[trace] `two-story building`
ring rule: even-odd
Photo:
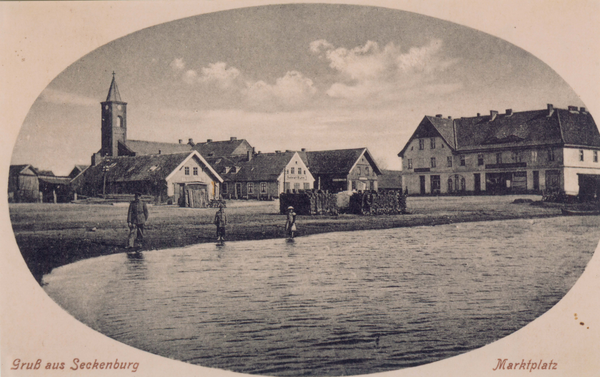
[[[273,153],[253,153],[248,151],[245,157],[222,157],[208,158],[209,162],[224,179],[222,186],[221,195],[225,198],[237,199],[241,198],[250,199],[266,199],[277,198],[283,192],[294,190],[308,190],[313,189],[314,179],[305,162],[296,151],[277,151]]]
[[[403,174],[403,189],[412,194],[468,193],[537,193],[547,190],[562,190],[569,195],[578,195],[582,184],[586,187],[591,187],[600,175],[598,156],[600,149],[600,133],[590,113],[584,108],[570,106],[566,109],[559,109],[550,104],[543,110],[515,112],[509,109],[503,114],[490,110],[490,115],[456,118],[437,116],[425,116],[398,156],[402,158]]]
[[[382,173],[367,148],[356,148],[354,149],[347,149],[316,151],[307,151],[303,150],[300,154],[305,154],[309,170],[315,176],[315,188],[322,190],[327,190],[332,192],[353,191],[378,190],[378,177]]]

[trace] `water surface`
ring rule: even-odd
[[[572,287],[592,255],[600,238],[600,217],[559,217],[546,219],[466,223],[451,225],[323,234],[298,238],[291,242],[282,239],[228,243],[223,246],[204,244],[177,249],[113,255],[82,261],[58,268],[44,278],[46,292],[76,318],[102,333],[123,343],[160,355],[200,365],[263,375],[339,375],[372,373],[424,364],[459,354],[482,346],[516,331],[548,310]]]

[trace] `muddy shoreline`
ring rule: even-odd
[[[56,268],[79,260],[128,251],[125,247],[127,232],[124,213],[127,207],[78,205],[33,205],[11,205],[10,212],[16,240],[25,261],[35,279],[41,284],[43,276]],[[442,225],[457,223],[519,219],[531,219],[561,216],[561,206],[533,206],[527,203],[513,204],[513,197],[494,198],[491,203],[475,198],[434,198],[409,198],[409,214],[368,216],[349,215],[329,216],[298,216],[298,237],[322,233]],[[185,209],[165,207],[152,207],[143,250],[157,250],[210,242],[215,242],[214,209]],[[227,209],[228,219],[226,241],[254,240],[284,238],[284,216],[277,213],[277,203],[270,203],[234,206]]]

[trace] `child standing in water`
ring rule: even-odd
[[[217,229],[217,241],[220,242],[224,242],[225,232],[225,227],[227,223],[227,218],[224,210],[224,206],[222,204],[215,216],[214,223],[216,225]]]
[[[287,217],[285,227],[287,234],[289,238],[293,238],[294,237],[294,233],[296,230],[296,223],[295,225],[296,217],[296,212],[295,214],[294,209],[291,205],[288,209]]]

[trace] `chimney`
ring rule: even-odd
[[[547,108],[548,112],[547,117],[551,117],[553,115],[554,109],[552,104],[547,104]]]
[[[195,144],[192,138],[189,138],[188,144],[192,146],[196,145]]]
[[[280,154],[282,152],[280,150],[276,150],[275,152],[276,154]]]
[[[214,139],[207,139],[207,143],[211,143],[213,140]]]
[[[290,153],[294,151],[288,149],[287,151],[286,149],[286,153]]]
[[[158,152],[159,156],[160,155],[162,151],[159,149]]]
[[[303,152],[306,152],[306,148],[301,148],[302,153]]]
[[[179,139],[178,143],[179,141],[179,144],[183,144],[183,139]]]
[[[490,110],[490,122],[495,120],[498,114],[498,111],[494,110]]]
[[[578,107],[576,106],[568,106],[568,110],[571,112],[578,112]]]
[[[448,116],[448,119],[452,119],[452,116]]]
[[[443,115],[441,114],[436,114],[437,119],[438,118],[442,118]]]
[[[585,107],[581,107],[580,110],[581,113],[586,113],[586,108]]]
[[[237,139],[237,137],[230,137],[230,141],[236,141]]]
[[[510,117],[510,115],[511,117],[513,113],[512,109],[506,109],[506,116]]]
[[[481,113],[477,113],[477,117],[481,117]]]
[[[252,151],[247,151],[247,157],[246,155],[247,161],[251,161],[253,156]]]

